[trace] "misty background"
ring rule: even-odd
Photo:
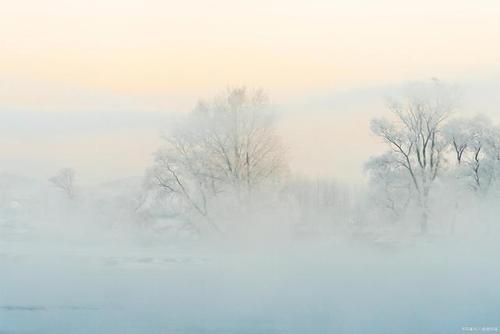
[[[4,172],[16,171],[21,174],[46,179],[62,166],[71,166],[79,171],[79,177],[82,182],[93,184],[109,180],[141,175],[152,159],[152,154],[160,144],[160,136],[178,115],[188,113],[200,98],[210,98],[210,95],[193,96],[175,99],[169,106],[170,98],[165,96],[163,103],[126,96],[107,95],[103,92],[84,92],[70,87],[48,88],[41,84],[29,87],[25,95],[30,96],[36,88],[36,98],[41,99],[48,95],[54,101],[64,100],[53,106],[42,104],[39,109],[23,104],[22,100],[17,101],[17,105],[10,103],[14,95],[11,91],[20,90],[25,86],[18,83],[4,82],[2,92],[0,123],[2,140],[0,144],[4,153],[0,158]],[[391,85],[377,86],[362,86],[355,88],[333,88],[312,94],[274,98],[268,91],[279,118],[278,130],[288,145],[292,170],[300,174],[326,176],[359,184],[364,181],[363,164],[367,157],[380,151],[380,143],[371,137],[369,131],[369,122],[372,117],[383,115],[386,111],[386,100],[405,84],[413,80],[429,80],[431,76],[395,82]],[[461,78],[451,82],[458,86],[462,95],[459,108],[461,113],[473,115],[480,112],[498,121],[496,106],[500,103],[497,92],[500,87],[500,76],[493,74],[486,76]],[[342,141],[342,145],[322,146],[327,141],[335,142]],[[217,88],[216,94],[224,91],[228,86]]]
[[[0,0],[0,305],[0,334],[63,333],[262,333],[452,333],[500,331],[499,209],[500,189],[500,48],[496,43],[500,29],[500,5],[494,0],[393,1],[200,1],[118,0],[74,2],[21,0],[14,3]]]

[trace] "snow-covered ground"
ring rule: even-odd
[[[45,333],[49,334],[96,333],[181,333],[185,334],[208,333],[419,333],[461,333],[472,327],[489,326],[500,331],[500,269],[498,265],[497,240],[492,237],[482,242],[470,241],[419,240],[400,244],[352,242],[336,240],[281,243],[273,246],[261,245],[238,247],[238,243],[214,242],[204,244],[176,246],[166,243],[152,243],[104,235],[94,238],[62,235],[44,236],[29,226],[10,227],[3,224],[0,245],[0,333]]]

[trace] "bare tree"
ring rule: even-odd
[[[446,139],[450,144],[455,157],[454,159],[459,166],[462,162],[469,144],[470,144],[471,134],[469,130],[469,120],[462,118],[457,118],[449,121],[444,128],[443,133]]]
[[[489,130],[490,121],[484,117],[475,117],[469,124],[470,129],[469,144],[471,156],[468,162],[469,168],[470,168],[473,180],[473,188],[478,192],[482,187],[486,187],[486,183],[489,183],[485,174],[483,178],[483,171],[486,166],[482,163]]]
[[[491,172],[491,185],[495,184],[498,180],[498,175],[500,167],[500,125],[492,125],[489,131],[489,135],[486,139],[485,153],[489,159],[489,163]]]
[[[451,88],[442,84],[435,79],[432,83],[420,83],[412,85],[406,94],[397,99],[390,101],[389,106],[393,119],[389,120],[384,118],[372,120],[371,125],[372,132],[386,143],[394,154],[391,155],[393,162],[403,168],[415,191],[422,213],[420,227],[421,233],[426,233],[428,228],[428,198],[432,185],[442,168],[443,160],[443,151],[446,146],[441,131],[444,122],[456,106],[456,96]]]
[[[209,201],[221,194],[231,192],[237,196],[250,194],[261,185],[278,181],[287,169],[285,150],[274,128],[274,118],[265,94],[259,90],[250,93],[246,88],[229,89],[226,94],[208,103],[200,102],[194,110],[164,137],[165,145],[156,153],[154,166],[147,173],[148,183],[157,187],[174,197],[181,198],[183,203],[205,218],[209,218]],[[215,229],[215,224],[211,222]]]
[[[365,169],[368,173],[370,177],[370,198],[377,206],[388,213],[388,218],[393,221],[397,221],[402,217],[408,206],[414,192],[412,185],[412,180],[408,178],[407,170],[404,165],[398,162],[398,158],[394,155],[397,153],[390,151],[380,156],[372,157],[365,165]]]
[[[76,174],[74,170],[70,168],[63,168],[54,176],[49,179],[52,184],[59,189],[70,199],[74,199],[76,194],[75,175]]]
[[[478,115],[472,118],[461,118],[450,121],[446,126],[444,131],[456,158],[456,173],[459,179],[465,179],[466,183],[475,191],[486,191],[495,179],[495,170],[499,156],[498,130],[490,119],[482,115]]]

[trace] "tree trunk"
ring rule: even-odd
[[[424,188],[424,192],[422,195],[420,203],[421,208],[422,212],[421,211],[420,226],[420,233],[425,236],[428,232],[428,193],[427,189]]]

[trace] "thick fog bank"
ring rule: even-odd
[[[418,238],[399,244],[376,243],[344,239],[311,239],[270,246],[239,247],[234,243],[216,239],[202,244],[164,245],[147,245],[130,241],[68,244],[37,247],[3,242],[0,254],[0,333],[339,333],[460,333],[465,326],[498,326],[500,322],[500,288],[498,284],[500,273],[497,260],[498,242],[491,236],[481,242],[461,239],[437,240]]]

